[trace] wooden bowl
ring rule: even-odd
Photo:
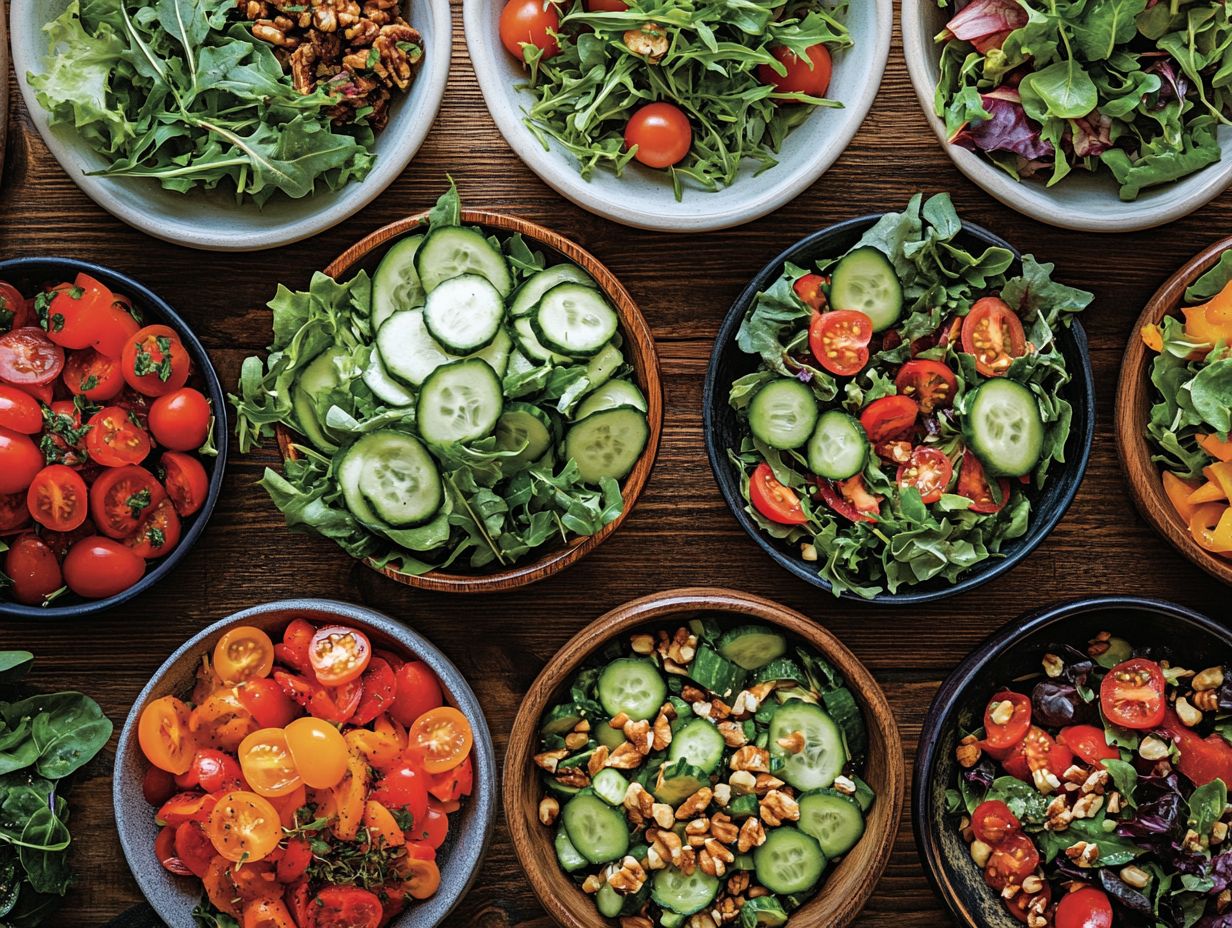
[[[1150,378],[1150,367],[1155,355],[1144,344],[1139,334],[1143,326],[1157,323],[1180,308],[1186,288],[1217,263],[1221,254],[1232,247],[1232,236],[1216,242],[1194,257],[1169,278],[1151,298],[1131,331],[1121,366],[1115,409],[1116,436],[1120,459],[1135,503],[1146,520],[1187,558],[1209,574],[1232,586],[1232,560],[1223,558],[1205,550],[1192,538],[1187,527],[1167,498],[1162,485],[1161,469],[1151,460],[1152,448],[1145,431],[1155,390]]]
[[[593,535],[573,538],[568,542],[506,569],[471,573],[433,571],[416,576],[364,562],[394,580],[413,587],[446,592],[465,593],[493,592],[521,587],[553,575],[576,562],[612,535],[629,515],[649,478],[657,453],[662,428],[663,398],[657,355],[649,326],[629,293],[603,263],[578,244],[538,224],[515,217],[480,210],[462,210],[461,222],[510,233],[519,233],[529,242],[578,265],[594,279],[619,315],[627,357],[647,401],[647,417],[650,433],[644,453],[621,486],[624,505],[620,516]],[[387,225],[358,242],[333,261],[323,272],[339,280],[363,269],[372,274],[389,244],[427,221],[427,210]],[[294,432],[280,425],[275,428],[279,446],[285,458],[295,459]]]
[[[565,928],[610,928],[612,922],[600,915],[593,902],[557,864],[550,830],[539,823],[536,811],[543,792],[533,757],[537,749],[540,718],[564,694],[576,669],[611,639],[640,627],[678,621],[703,613],[725,624],[759,620],[780,628],[815,648],[846,680],[863,711],[870,741],[864,778],[876,793],[862,839],[824,879],[816,896],[790,916],[793,928],[842,928],[855,918],[872,894],[888,862],[902,813],[906,773],[899,732],[885,695],[864,665],[831,633],[802,614],[764,598],[722,588],[702,587],[673,590],[643,597],[615,608],[583,629],[551,659],[523,699],[511,731],[503,771],[504,812],[519,861],[542,905]]]

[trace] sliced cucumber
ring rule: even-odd
[[[713,902],[719,891],[721,883],[718,878],[707,875],[699,868],[689,875],[674,867],[670,867],[655,872],[651,899],[663,908],[683,916],[692,915],[703,910]]]
[[[545,716],[541,724],[541,732],[546,735],[563,735],[570,732],[583,720],[575,704],[570,702],[560,704],[552,708]]]
[[[664,910],[659,917],[659,925],[663,928],[683,928],[688,918],[684,915]]]
[[[396,312],[421,307],[424,302],[424,291],[415,267],[415,256],[425,236],[420,233],[399,240],[390,247],[378,266],[372,281],[371,331],[376,333],[384,322]]]
[[[609,751],[613,751],[626,741],[622,730],[613,728],[604,722],[600,721],[592,727],[592,736],[599,744],[607,747]]]
[[[381,430],[364,435],[347,450],[338,465],[338,480],[347,506],[358,519],[372,524],[383,523],[396,527],[407,527],[429,521],[443,505],[444,495],[437,465],[422,444],[412,436],[399,431]]]
[[[586,377],[592,391],[607,383],[625,361],[622,352],[613,343],[606,344],[594,355],[588,359],[586,366]]]
[[[319,417],[316,410],[317,399],[335,389],[342,382],[338,364],[349,355],[345,350],[335,347],[325,350],[309,363],[300,374],[292,390],[293,411],[302,431],[312,444],[325,453],[331,454],[338,450],[338,437],[329,431]]]
[[[314,400],[336,388],[342,382],[342,375],[338,365],[350,354],[340,347],[331,347],[317,355],[301,372],[298,379],[298,385]]]
[[[807,793],[799,798],[800,816],[798,828],[816,839],[825,856],[832,859],[848,852],[859,840],[865,829],[864,815],[856,802],[832,790],[824,789]]]
[[[505,451],[520,450],[511,461],[519,463],[528,463],[538,460],[552,445],[552,422],[545,412],[530,404],[519,402],[509,402],[496,424],[497,447]]]
[[[514,293],[510,305],[510,315],[515,318],[531,315],[536,309],[543,294],[559,284],[569,282],[598,289],[597,285],[591,277],[574,264],[566,263],[547,268],[528,278]]]
[[[718,653],[746,670],[753,671],[758,670],[778,658],[782,657],[787,651],[787,641],[783,635],[763,625],[745,625],[730,630],[721,636],[718,642]]]
[[[730,701],[742,688],[747,677],[746,672],[737,665],[706,645],[698,644],[694,658],[688,666],[688,675],[702,688],[715,694],[725,701]]]
[[[596,893],[595,904],[600,914],[608,918],[614,918],[620,915],[624,904],[624,898],[605,882]]]
[[[765,385],[755,394],[748,408],[749,427],[755,436],[769,446],[778,449],[794,449],[803,446],[814,432],[818,417],[817,401],[811,389],[796,378],[781,378]]]
[[[837,409],[825,411],[817,420],[816,427],[808,443],[808,467],[814,474],[839,481],[850,478],[864,469],[868,457],[869,443],[863,428],[855,418]]]
[[[637,462],[646,446],[651,431],[644,413],[635,408],[624,406],[597,412],[573,424],[566,434],[564,447],[565,455],[577,462],[583,480],[589,483],[599,483],[602,478],[609,477],[618,480],[627,476]]]
[[[491,344],[471,356],[481,359],[488,363],[498,378],[503,378],[508,369],[513,343],[509,334],[503,326],[497,333]]]
[[[519,346],[529,359],[539,362],[551,362],[557,364],[570,364],[572,359],[566,356],[558,354],[544,347],[536,334],[530,317],[521,317],[513,321],[512,327],[514,336]]]
[[[598,677],[597,692],[599,701],[610,717],[614,717],[623,712],[630,720],[637,721],[649,719],[656,715],[667,696],[667,688],[657,666],[649,660],[640,658],[620,658],[608,664]]]
[[[796,662],[789,658],[779,658],[768,663],[756,673],[753,679],[754,683],[789,681],[803,685],[809,685],[808,677]]]
[[[743,794],[732,799],[726,811],[729,816],[738,820],[759,815],[760,810],[758,797],[753,794]]]
[[[779,900],[773,896],[764,896],[746,900],[740,911],[740,928],[777,928],[787,923],[788,916]]]
[[[373,350],[367,367],[362,376],[364,382],[378,399],[389,406],[406,407],[414,404],[415,398],[406,388],[395,380],[386,370],[379,351]]]
[[[853,775],[851,778],[855,786],[855,794],[854,798],[863,813],[867,813],[872,806],[876,797],[874,792],[870,786],[863,780],[859,777]]]
[[[902,286],[891,263],[879,249],[866,246],[855,250],[843,257],[834,268],[829,298],[830,306],[835,310],[854,310],[862,312],[870,318],[875,332],[880,332],[892,326],[900,317],[903,304]]]
[[[544,347],[570,357],[588,357],[600,351],[616,334],[619,318],[598,289],[574,283],[562,283],[547,291],[540,300],[533,318],[535,332]]]
[[[376,346],[387,372],[398,381],[413,387],[420,387],[430,374],[439,367],[454,360],[432,337],[424,323],[423,311],[418,309],[395,313],[387,319],[377,332]]]
[[[1031,472],[1040,459],[1044,441],[1044,426],[1037,399],[1031,390],[1019,383],[1002,377],[989,380],[979,386],[968,399],[963,428],[969,447],[977,456],[988,474],[1011,477],[1023,476]]]
[[[602,864],[624,857],[629,847],[629,837],[628,826],[622,810],[609,805],[589,790],[583,790],[565,804],[561,819],[570,841],[580,854],[593,864]]]
[[[826,711],[843,732],[848,755],[854,758],[862,758],[867,748],[867,734],[863,716],[850,690],[844,686],[822,693],[822,702]]]
[[[698,767],[693,766],[684,759],[670,764],[664,763],[659,769],[651,792],[657,800],[675,807],[704,787],[708,787],[711,783],[710,774]]]
[[[831,786],[848,759],[840,729],[826,712],[815,704],[797,700],[793,700],[778,707],[771,718],[768,731],[769,746],[772,756],[782,757],[783,765],[780,776],[796,789],[812,790]],[[804,738],[804,749],[793,754],[780,746],[778,740],[787,738],[795,732],[800,732]],[[796,890],[782,890],[789,893]]]
[[[434,371],[423,384],[417,403],[417,426],[422,437],[428,442],[438,444],[473,441],[492,433],[502,413],[503,397],[500,381],[488,363],[477,358],[448,363]]]
[[[566,785],[554,779],[550,779],[546,781],[547,789],[552,792],[567,799],[573,797],[581,791],[581,787]]]
[[[491,343],[500,329],[504,318],[505,309],[502,296],[486,278],[476,274],[466,274],[443,282],[428,295],[424,309],[424,322],[430,334],[445,350],[458,355],[467,355],[478,351]]]
[[[758,882],[774,893],[787,894],[804,892],[815,886],[824,871],[827,861],[818,843],[814,838],[791,826],[785,826],[768,830],[765,842],[754,851],[755,872]]]
[[[513,290],[513,279],[505,256],[478,229],[459,227],[441,227],[427,234],[415,257],[415,267],[425,292],[429,294],[444,281],[466,274],[478,274],[488,279],[504,298]]]
[[[554,845],[559,864],[565,872],[572,873],[587,867],[590,862],[578,852],[570,840],[564,826],[558,829],[554,839]]]
[[[668,763],[674,763],[681,760],[708,773],[713,773],[721,764],[726,748],[725,740],[714,723],[707,718],[697,717],[685,723],[673,736],[667,759]]]
[[[589,394],[576,409],[575,418],[581,420],[594,413],[622,406],[629,406],[646,413],[648,407],[644,395],[638,386],[627,380],[610,380]]]
[[[292,408],[299,430],[312,445],[326,454],[334,454],[338,449],[338,445],[326,433],[323,426],[319,421],[309,393],[297,384],[292,389]]]
[[[612,806],[621,806],[629,786],[629,782],[620,772],[613,768],[603,768],[595,775],[592,782],[592,786],[597,796]]]

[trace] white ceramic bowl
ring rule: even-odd
[[[756,166],[749,161],[732,186],[711,193],[696,187],[686,188],[682,201],[677,203],[669,175],[631,163],[619,179],[610,171],[597,168],[589,181],[581,179],[574,158],[554,141],[547,151],[524,124],[524,110],[534,99],[528,91],[519,88],[526,80],[524,68],[505,50],[499,39],[498,22],[505,0],[468,0],[463,4],[464,32],[479,84],[492,117],[512,149],[545,182],[574,203],[598,215],[634,227],[661,231],[700,232],[725,228],[752,221],[786,204],[818,179],[842,153],[862,123],[876,95],[887,60],[893,24],[892,0],[855,0],[846,18],[855,45],[836,54],[828,96],[841,102],[844,108],[819,108],[789,134],[778,157],[779,165],[754,177]]]
[[[1017,181],[979,154],[948,142],[944,122],[934,114],[934,92],[939,76],[940,45],[933,40],[944,28],[949,15],[932,0],[901,0],[901,24],[904,52],[911,80],[924,112],[941,145],[958,168],[972,181],[1001,202],[1027,216],[1061,228],[1099,232],[1127,232],[1158,226],[1190,214],[1224,191],[1232,181],[1232,128],[1220,125],[1217,135],[1223,151],[1222,160],[1180,181],[1143,191],[1133,203],[1119,200],[1117,184],[1110,174],[1075,171],[1051,189],[1040,179]]]
[[[335,191],[321,190],[298,200],[277,194],[261,208],[250,202],[237,206],[232,195],[219,191],[182,194],[165,190],[153,179],[88,176],[86,172],[105,168],[106,162],[69,125],[49,126],[47,116],[27,80],[27,72],[43,72],[50,50],[42,27],[65,10],[68,0],[11,0],[10,26],[14,67],[28,113],[50,151],[68,174],[91,199],[123,221],[151,235],[176,244],[216,251],[251,251],[289,244],[313,236],[343,221],[372,201],[402,172],[424,140],[438,112],[449,72],[452,24],[449,0],[409,0],[408,20],[421,34],[426,57],[407,95],[394,104],[388,125],[377,138],[375,163],[367,177]]]

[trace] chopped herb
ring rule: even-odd
[[[124,504],[130,508],[133,518],[139,518],[142,511],[151,505],[152,501],[151,493],[149,489],[143,489],[128,497]]]
[[[154,526],[149,526],[145,534],[147,539],[153,548],[161,548],[166,542],[165,534],[163,530]]]
[[[89,374],[81,382],[79,386],[79,392],[84,393],[94,389],[100,384],[97,376],[93,374]]]

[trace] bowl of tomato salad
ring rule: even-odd
[[[171,928],[194,927],[194,914],[224,915],[249,928],[375,928],[379,925],[434,926],[443,923],[476,877],[494,823],[496,778],[493,746],[478,700],[455,666],[426,639],[380,613],[342,602],[292,599],[243,610],[201,631],[172,654],[138,697],[120,735],[112,793],[121,845],[142,891]]]
[[[96,265],[68,258],[20,258],[0,262],[0,572],[0,615],[18,617],[75,617],[99,612],[133,597],[172,571],[202,533],[221,489],[227,446],[227,429],[215,426],[215,416],[225,407],[222,389],[206,352],[187,325],[163,299],[127,275]]]
[[[1232,745],[1222,733],[1232,702],[1232,634],[1210,618],[1171,603],[1132,597],[1103,597],[1062,603],[1011,622],[979,646],[941,685],[923,725],[913,782],[913,827],[928,877],[961,924],[984,928],[1009,926],[1207,928],[1223,925],[1232,860],[1227,784],[1232,783]]]

